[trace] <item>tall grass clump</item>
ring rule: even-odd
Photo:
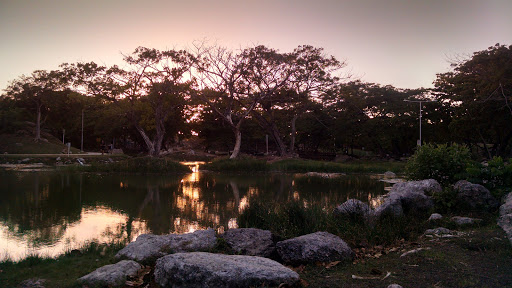
[[[352,218],[335,215],[331,211],[324,209],[319,205],[305,205],[298,201],[292,201],[284,204],[265,202],[253,202],[238,216],[238,222],[240,227],[265,229],[269,230],[279,238],[287,239],[320,231],[325,231],[339,236],[352,247],[357,247],[361,245],[388,245],[403,239],[408,240],[415,239],[424,232],[428,225],[424,220],[412,215],[407,217],[374,219]]]
[[[200,169],[204,170],[217,171],[242,172],[265,172],[267,169],[266,160],[261,160],[250,158],[241,158],[237,159],[221,158],[205,164],[201,165]]]
[[[426,144],[418,148],[413,156],[410,157],[406,166],[406,172],[409,178],[415,180],[430,179],[434,179],[441,183],[442,185],[451,184],[464,177],[465,170],[471,160],[470,150],[466,146],[455,144],[449,146],[445,144],[438,145]]]
[[[73,170],[73,169],[81,171],[90,172],[124,173],[188,173],[192,171],[186,166],[174,161],[163,158],[145,157],[140,157],[136,158],[133,158],[111,163],[94,163],[89,166],[73,166],[67,169]]]

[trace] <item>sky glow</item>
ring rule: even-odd
[[[432,0],[428,1],[378,0],[345,1],[339,0],[291,0],[287,1],[271,0],[248,1],[230,0],[208,1],[204,0],[174,1],[91,0],[87,1],[47,0],[36,1],[20,0],[0,0],[0,90],[4,89],[10,81],[38,69],[50,70],[65,62],[91,61],[105,65],[121,64],[122,53],[129,54],[138,46],[161,49],[180,49],[191,47],[194,41],[208,39],[233,49],[262,44],[283,52],[289,52],[299,45],[307,44],[324,48],[327,53],[348,64],[344,70],[365,81],[405,88],[431,87],[436,75],[449,70],[449,60],[484,49],[497,43],[512,45],[512,0]]]

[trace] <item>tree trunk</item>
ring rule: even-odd
[[[41,106],[39,105],[37,105],[36,119],[35,132],[35,141],[38,142],[41,140]]]
[[[295,152],[295,148],[296,130],[296,120],[298,119],[298,115],[294,115],[291,122],[291,135],[289,151],[292,154],[296,153]]]
[[[235,135],[235,145],[233,149],[233,153],[231,154],[230,159],[234,159],[237,158],[240,152],[241,144],[241,132],[239,128],[235,126],[233,129],[233,131]]]
[[[154,144],[150,139],[142,128],[137,124],[136,123],[135,127],[139,133],[142,137],[148,149],[148,154],[151,156],[155,156],[155,149]]]
[[[275,123],[271,123],[264,117],[258,113],[255,112],[251,115],[255,116],[256,119],[260,126],[261,127],[266,130],[270,134],[276,145],[278,150],[278,154],[281,156],[286,156],[287,154],[286,147],[284,143],[281,138],[279,131]]]

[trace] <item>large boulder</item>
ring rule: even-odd
[[[392,216],[397,217],[401,216],[405,213],[414,212],[426,212],[434,206],[432,198],[428,196],[442,191],[440,184],[435,179],[426,179],[428,180],[402,182],[394,184],[390,192],[383,196],[382,200],[382,204],[375,209],[374,215],[378,218],[385,216]]]
[[[78,279],[78,282],[86,286],[91,287],[124,287],[126,281],[128,277],[135,277],[142,266],[136,262],[131,260],[123,260],[115,264],[108,265],[101,267],[90,273]]]
[[[255,256],[214,254],[202,252],[193,252],[189,253],[179,253],[165,256],[157,260],[154,273],[154,280],[162,287],[171,287],[175,288],[186,287],[245,287],[278,286],[282,283],[289,285],[293,285],[299,281],[299,275],[292,270],[271,259]]]
[[[488,189],[483,186],[479,184],[474,184],[465,180],[460,180],[454,185],[454,189],[457,193],[456,198],[459,205],[464,208],[468,208],[472,210],[481,209],[485,209],[494,210],[499,207],[499,202],[494,198]]]
[[[405,193],[416,192],[422,193],[430,196],[431,194],[442,192],[442,188],[440,184],[434,179],[426,179],[424,180],[414,181],[410,181],[397,183],[392,187],[391,192],[397,192],[401,194]]]
[[[498,219],[498,224],[505,232],[511,244],[512,244],[512,192],[505,197],[504,198],[504,204],[500,206],[499,212],[500,210],[500,216]]]
[[[239,254],[255,256],[270,257],[275,251],[275,244],[272,237],[272,233],[270,231],[253,228],[239,228],[237,229],[230,229],[221,236],[231,248]]]
[[[370,214],[370,207],[365,203],[359,200],[355,199],[350,199],[340,205],[333,210],[333,214],[338,215],[354,218],[367,218]]]
[[[354,253],[348,245],[338,236],[325,232],[318,232],[309,234],[286,240],[277,243],[276,246],[278,254],[284,262],[293,265],[305,263],[327,262],[351,260],[354,256]]]
[[[217,239],[214,230],[210,228],[206,230],[199,230],[192,233],[182,234],[157,235],[147,234],[143,234],[137,237],[136,241],[130,243],[116,254],[116,259],[130,259],[141,263],[148,264],[154,263],[155,260],[170,253],[197,251],[206,251],[212,249],[216,244]]]

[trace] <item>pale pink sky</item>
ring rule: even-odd
[[[109,65],[121,63],[121,53],[131,53],[138,45],[160,49],[171,48],[187,48],[195,40],[206,38],[236,49],[260,43],[287,53],[299,45],[308,44],[325,48],[326,52],[348,62],[348,70],[365,81],[392,85],[403,88],[431,87],[436,73],[449,71],[448,60],[459,55],[468,55],[498,43],[512,45],[512,0],[358,0],[350,1],[260,0],[256,1],[230,0],[133,1],[129,0],[0,0],[0,90],[5,88],[9,81],[38,69],[56,69],[62,62],[92,61]]]

